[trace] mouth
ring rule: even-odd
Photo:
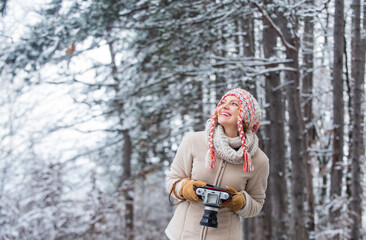
[[[232,115],[230,113],[226,112],[221,112],[221,116],[222,115],[226,117],[230,117]]]

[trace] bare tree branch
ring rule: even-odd
[[[296,47],[287,42],[286,38],[285,38],[280,29],[275,23],[268,13],[264,8],[264,6],[260,6],[257,2],[252,2],[253,5],[261,12],[263,16],[265,21],[271,26],[272,26],[275,31],[278,35],[285,47],[293,51],[297,52],[297,51]]]

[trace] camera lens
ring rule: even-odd
[[[218,209],[216,208],[209,207],[205,207],[204,213],[202,218],[200,222],[200,225],[217,228],[218,227],[217,218],[217,213]]]

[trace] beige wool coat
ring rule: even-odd
[[[255,216],[261,211],[265,198],[265,193],[269,171],[269,160],[265,153],[258,148],[257,152],[252,158],[254,170],[246,173],[243,170],[243,165],[235,165],[223,160],[216,155],[216,163],[213,169],[206,167],[205,159],[208,149],[206,134],[204,131],[187,134],[179,147],[175,158],[167,175],[166,187],[169,193],[175,182],[182,178],[190,178],[194,180],[204,181],[209,184],[223,188],[227,186],[233,187],[237,190],[245,193],[246,197],[246,204],[244,208],[236,212],[224,207],[220,208],[217,216],[218,222],[218,228],[213,228],[200,225],[200,221],[204,212],[204,206],[202,202],[194,202],[186,201],[178,205],[170,222],[165,232],[170,240],[238,240],[242,239],[242,232],[241,228],[240,217],[246,218]],[[175,188],[179,195],[179,189]]]

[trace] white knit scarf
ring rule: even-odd
[[[214,148],[215,152],[218,156],[224,160],[233,164],[243,164],[243,153],[242,144],[239,136],[232,138],[229,137],[225,134],[224,129],[219,123],[214,129],[213,140]],[[257,135],[250,131],[247,131],[245,134],[247,149],[248,152],[251,158],[254,156],[258,148],[258,139]],[[206,138],[208,142],[208,137],[210,125],[210,120],[208,120],[206,124]],[[209,160],[209,150],[206,156],[206,166],[208,166]],[[239,149],[237,152],[234,148]]]

